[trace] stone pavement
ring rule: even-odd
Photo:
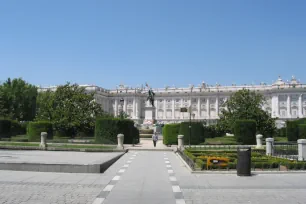
[[[176,149],[177,145],[174,145],[170,147],[167,147],[167,146],[163,144],[162,138],[160,138],[157,142],[156,147],[154,147],[152,139],[148,138],[141,138],[139,144],[137,144],[134,146],[130,145],[126,145],[125,143],[124,148],[126,149],[138,151],[136,150],[157,150],[168,151],[172,151]]]
[[[0,171],[0,203],[17,204],[64,204],[68,203],[87,204],[120,204],[124,203],[131,204],[208,204],[227,203],[231,204],[242,203],[254,204],[265,203],[269,204],[306,203],[306,178],[305,174],[262,174],[249,177],[237,177],[236,175],[214,174],[191,174],[174,152],[151,151],[131,151],[122,157],[103,174],[83,174],[61,173],[30,172]]]

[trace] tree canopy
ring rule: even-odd
[[[103,111],[101,105],[96,103],[94,97],[94,93],[86,93],[84,88],[74,84],[67,83],[65,85],[57,87],[55,92],[48,91],[39,93],[37,101],[37,120],[47,120],[52,121],[56,130],[64,133],[69,137],[75,131],[89,132],[93,131],[95,123],[96,117],[106,115]]]
[[[265,99],[263,95],[259,93],[254,92],[247,89],[244,89],[234,93],[229,100],[224,103],[224,108],[220,117],[219,123],[228,131],[233,132],[234,125],[237,120],[255,120],[256,124],[257,132],[262,134],[265,136],[272,136],[276,129],[275,124],[275,119],[271,118],[270,114],[263,110],[262,108],[265,103]]]
[[[0,116],[20,121],[30,121],[34,119],[35,115],[36,104],[37,92],[37,87],[26,82],[22,78],[18,78],[11,80],[9,77],[4,83],[0,85]]]

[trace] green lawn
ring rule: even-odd
[[[208,145],[237,145],[237,143],[234,137],[226,136],[222,136],[224,137],[207,138],[206,137],[205,143],[203,143],[201,144]],[[275,137],[275,142],[288,142],[287,137]]]
[[[48,144],[48,147],[56,147],[60,148],[83,149],[113,149],[117,146],[105,145],[88,145],[66,144]],[[40,143],[19,142],[0,142],[0,146],[15,146],[32,147],[38,147]]]
[[[207,138],[205,139],[205,143],[203,143],[201,144],[208,145],[221,145],[219,144],[226,145],[236,145],[237,143],[234,137],[224,136],[223,137]]]

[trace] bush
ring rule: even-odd
[[[191,129],[190,144],[193,145],[197,145],[203,142],[205,142],[204,133],[204,128],[202,123],[198,122],[192,122],[191,125]],[[179,135],[184,135],[184,143],[185,145],[189,144],[189,134],[190,136],[189,122],[182,122],[180,125]]]
[[[306,124],[301,124],[299,125],[298,126],[298,139],[306,139]]]
[[[202,170],[205,168],[205,164],[203,160],[199,159],[195,159],[195,162],[198,167]]]
[[[27,135],[18,135],[16,136],[11,138],[11,141],[18,142],[28,142],[29,141]]]
[[[96,143],[109,144],[116,144],[117,142],[117,135],[121,133],[122,134],[124,134],[124,144],[132,144],[134,139],[137,143],[138,140],[139,142],[139,133],[138,128],[134,127],[134,123],[132,120],[115,118],[99,118],[96,120],[95,133],[95,141]]]
[[[163,136],[163,144],[167,145],[178,144],[178,141],[177,137],[179,134],[180,124],[166,124],[163,128],[162,132]]]
[[[297,141],[298,137],[298,125],[297,121],[287,121],[286,124],[287,122],[286,127],[287,127],[286,129],[286,133],[288,141]]]
[[[141,134],[151,134],[152,135],[154,131],[153,129],[140,129],[139,132]]]
[[[286,128],[284,127],[280,129],[279,130],[279,135],[277,136],[282,137],[286,137],[287,136],[286,132]]]
[[[203,127],[204,129],[204,137],[207,138],[213,138],[217,136],[216,131],[214,127],[215,126],[207,126]]]
[[[238,142],[242,144],[253,145],[251,144],[256,144],[256,121],[254,120],[238,120],[235,122],[234,129],[234,134],[237,141]]]
[[[41,132],[47,132],[48,134],[47,138],[50,139],[54,138],[53,137],[53,127],[51,122],[45,121],[39,121],[35,122],[30,122],[28,125],[27,135],[30,142],[34,142],[42,140],[41,139]]]
[[[10,138],[11,136],[11,120],[7,119],[0,119],[0,138]]]

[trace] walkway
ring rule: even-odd
[[[146,138],[141,138],[139,144],[135,145],[136,146],[129,145],[125,145],[123,146],[127,149],[134,150],[157,150],[168,151],[172,151],[176,149],[176,145],[170,146],[172,147],[166,147],[168,146],[164,145],[162,139],[158,140],[157,143],[156,147],[153,146],[153,142],[152,139]]]

